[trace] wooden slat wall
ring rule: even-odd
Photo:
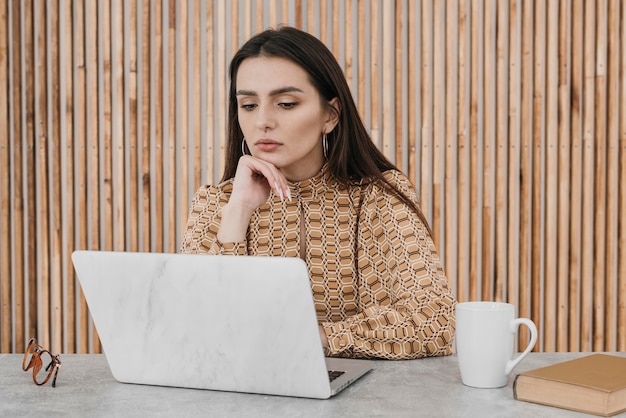
[[[626,3],[618,0],[536,2],[531,0],[369,0],[187,0],[1,0],[0,11],[0,352],[23,352],[27,338],[34,336],[55,352],[99,352],[100,346],[69,259],[73,249],[102,249],[176,252],[183,232],[190,198],[197,187],[220,179],[225,146],[227,67],[231,55],[250,35],[285,22],[316,34],[330,47],[344,69],[360,112],[376,144],[411,177],[418,191],[458,300],[500,300],[516,304],[520,315],[534,319],[541,333],[537,351],[626,350],[626,67]]]

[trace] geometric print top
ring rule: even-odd
[[[289,184],[292,200],[283,200],[272,193],[265,204],[256,209],[252,216],[245,241],[234,243],[220,243],[217,239],[222,209],[229,199],[232,188],[232,179],[217,186],[204,186],[196,192],[191,205],[188,223],[181,247],[182,253],[193,253],[300,257],[301,222],[304,222],[306,253],[304,258],[308,268],[318,320],[325,330],[329,343],[326,355],[342,357],[404,359],[448,355],[452,351],[455,299],[450,289],[433,242],[420,218],[395,196],[376,184],[353,185],[347,188],[334,180],[324,166],[320,173],[311,179]],[[408,178],[395,170],[385,172],[385,177],[417,203],[417,196]]]

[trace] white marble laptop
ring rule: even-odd
[[[71,256],[113,376],[120,382],[314,398],[329,398],[371,369],[371,362],[365,360],[324,358],[306,265],[298,258],[225,256],[89,251],[77,251]],[[331,382],[328,369],[344,373]]]

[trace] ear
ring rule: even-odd
[[[329,133],[336,127],[339,121],[339,117],[341,113],[341,108],[338,97],[335,97],[328,102],[329,106],[327,114],[327,119],[324,125],[324,132]]]

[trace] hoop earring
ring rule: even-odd
[[[323,132],[322,141],[323,151],[323,155],[326,160],[328,157],[328,149],[329,145],[328,144],[328,140],[326,132]]]
[[[248,155],[245,150],[246,148],[246,141],[244,137],[241,143],[241,147],[242,155]]]

